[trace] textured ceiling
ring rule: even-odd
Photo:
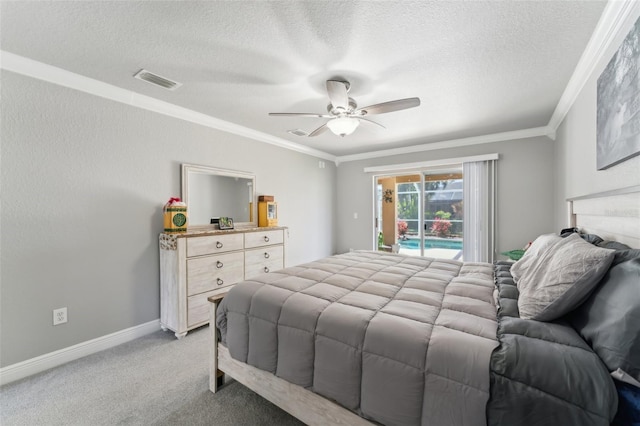
[[[605,1],[216,1],[204,2],[174,1],[1,2],[0,43],[2,50],[36,60],[334,155],[343,155],[546,126],[604,9]],[[419,97],[423,103],[417,108],[369,117],[388,127],[384,129],[363,123],[353,135],[342,138],[328,132],[313,138],[294,136],[285,131],[298,128],[310,132],[326,120],[318,118],[268,117],[268,112],[325,112],[328,101],[324,80],[341,76],[351,82],[350,96],[361,106],[408,97]],[[184,84],[177,91],[166,91],[132,77],[141,67]]]

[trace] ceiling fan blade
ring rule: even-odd
[[[308,137],[313,137],[318,135],[322,133],[328,129],[326,122],[325,124],[324,124],[308,134]]]
[[[406,109],[416,107],[420,105],[420,99],[416,97],[412,98],[408,98],[381,103],[358,109],[355,113],[363,113],[368,115],[373,114],[379,114],[392,112]]]
[[[349,109],[349,98],[347,92],[347,87],[345,82],[333,80],[327,80],[326,85],[328,94],[333,108],[341,108],[345,110]]]
[[[372,120],[367,119],[362,117],[358,117],[359,120],[374,124],[385,129],[387,128],[383,125],[379,123]]]
[[[269,116],[293,116],[304,117],[325,118],[329,118],[333,117],[333,116],[325,114],[309,113],[269,113]]]

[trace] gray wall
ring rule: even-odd
[[[289,227],[287,264],[292,265],[326,256],[334,251],[333,231],[334,226],[336,171],[333,164],[325,161],[326,168],[320,169],[316,158],[114,102],[12,73],[2,71],[1,176],[0,365],[5,366],[159,318],[159,265],[157,239],[162,229],[162,206],[170,196],[180,195],[180,163],[200,164],[256,173],[257,194],[273,194],[279,204],[279,223]],[[68,306],[68,324],[52,327],[52,309]]]
[[[556,227],[567,227],[567,198],[636,185],[640,185],[640,155],[605,170],[598,171],[596,165],[596,124],[597,102],[597,80],[635,21],[637,15],[620,33],[600,62],[587,82],[561,125],[558,129],[555,148],[557,182],[555,186],[555,219]]]
[[[162,229],[161,207],[170,196],[180,195],[180,163],[187,163],[254,172],[257,180],[256,194],[274,194],[279,204],[279,222],[289,227],[287,266],[355,248],[373,248],[373,177],[363,172],[364,167],[441,159],[497,152],[501,155],[498,164],[498,252],[520,247],[541,233],[553,232],[566,225],[566,197],[640,184],[640,156],[603,171],[596,171],[596,80],[630,27],[618,37],[585,86],[558,131],[555,143],[543,137],[342,163],[337,169],[329,162],[320,170],[316,158],[110,101],[2,70],[1,150],[0,283],[0,366],[5,366],[159,318],[159,270],[157,236]],[[68,306],[69,324],[52,327],[52,309]]]
[[[365,167],[416,162],[494,153],[498,153],[500,157],[497,164],[497,252],[520,248],[540,234],[554,231],[553,220],[553,142],[545,137],[438,150],[357,161],[339,164],[338,171],[337,203],[338,207],[336,219],[337,232],[336,241],[337,252],[345,252],[351,249],[373,249],[374,222],[373,203],[373,175],[363,172]],[[358,219],[354,219],[354,213],[358,213]]]

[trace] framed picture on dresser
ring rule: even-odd
[[[234,226],[233,219],[229,217],[220,217],[219,220],[219,228],[222,230],[230,229],[234,229]]]

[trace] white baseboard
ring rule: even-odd
[[[66,363],[86,356],[130,341],[135,339],[160,330],[160,320],[157,319],[152,321],[78,344],[24,361],[1,368],[0,369],[0,386]]]

